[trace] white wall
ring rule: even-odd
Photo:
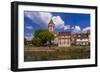
[[[10,28],[11,30],[10,23],[11,19],[10,8],[11,8],[10,6],[10,2],[14,0],[0,0],[0,73],[11,73],[10,69],[9,71],[10,67],[10,52],[11,54],[10,50],[11,52],[10,47]],[[32,1],[37,2],[35,1],[39,2],[54,3],[71,4],[88,5],[97,5],[99,10],[98,14],[99,13],[98,17],[99,15],[100,17],[100,4],[99,6],[100,0],[20,0],[23,1]],[[34,72],[39,73],[56,73],[54,72],[58,73],[62,73],[60,72],[67,73],[65,72],[70,73],[88,73],[86,72],[90,73],[94,72],[92,73],[99,73],[100,71],[100,65],[99,67],[83,68],[66,69],[54,70],[37,71]],[[99,57],[100,55],[100,45],[98,49],[99,53]],[[100,28],[100,25],[97,27]],[[98,20],[100,18],[99,16]],[[100,36],[100,35],[99,33],[99,38]],[[29,72],[32,73],[32,71]],[[100,40],[100,38],[99,39],[97,40]],[[100,57],[99,60],[100,62]],[[15,0],[17,1],[19,0]],[[99,30],[100,32],[100,29]]]

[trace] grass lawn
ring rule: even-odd
[[[78,46],[64,47],[50,47],[52,48],[46,47],[35,47],[25,46],[24,55],[24,61],[28,61],[26,62],[31,61],[42,61],[57,60],[63,60],[67,59],[65,60],[78,59],[86,59],[90,58],[90,47],[88,46]]]

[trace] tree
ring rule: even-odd
[[[33,45],[38,46],[40,46],[40,39],[38,37],[34,37],[32,41]]]
[[[51,42],[54,38],[53,34],[48,31],[49,30],[40,29],[36,31],[35,30],[34,37],[32,40],[33,44],[36,46],[43,46],[47,45],[47,41],[49,44],[48,44],[50,47],[51,43]]]

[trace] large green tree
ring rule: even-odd
[[[54,38],[54,35],[47,30],[41,29],[37,30],[36,30],[34,34],[34,39],[33,37],[32,41],[35,46],[40,46],[49,45],[49,46],[53,43],[51,42]]]

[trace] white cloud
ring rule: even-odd
[[[74,29],[74,27],[70,28],[73,29]]]
[[[46,28],[44,27],[48,27],[48,24],[50,21],[52,19],[55,25],[55,28],[58,29],[65,28],[63,29],[68,29],[68,26],[64,26],[64,22],[60,16],[53,16],[52,13],[46,12],[30,12],[26,11],[25,13],[25,17],[26,16],[34,22],[32,23],[35,23],[39,25],[41,25],[39,26]]]
[[[52,19],[55,25],[56,26],[54,27],[59,29],[64,27],[64,22],[61,18],[60,16],[53,16],[53,18]]]
[[[83,32],[87,32],[85,31],[90,30],[90,27],[86,27],[81,31]]]
[[[32,36],[34,35],[30,33],[26,33],[25,36],[25,38],[29,41],[31,41],[34,36]]]
[[[30,29],[32,29],[32,26],[25,26],[25,28]]]
[[[72,27],[73,31],[74,32],[79,33],[81,30],[80,26],[74,26],[76,27]]]
[[[64,28],[64,30],[66,30],[70,29],[70,25],[65,25]]]
[[[47,27],[49,25],[47,25],[52,17],[52,14],[48,12],[30,12],[26,11],[25,13],[25,17],[26,16],[34,22],[32,23],[40,24],[38,25],[45,27],[43,26]]]

